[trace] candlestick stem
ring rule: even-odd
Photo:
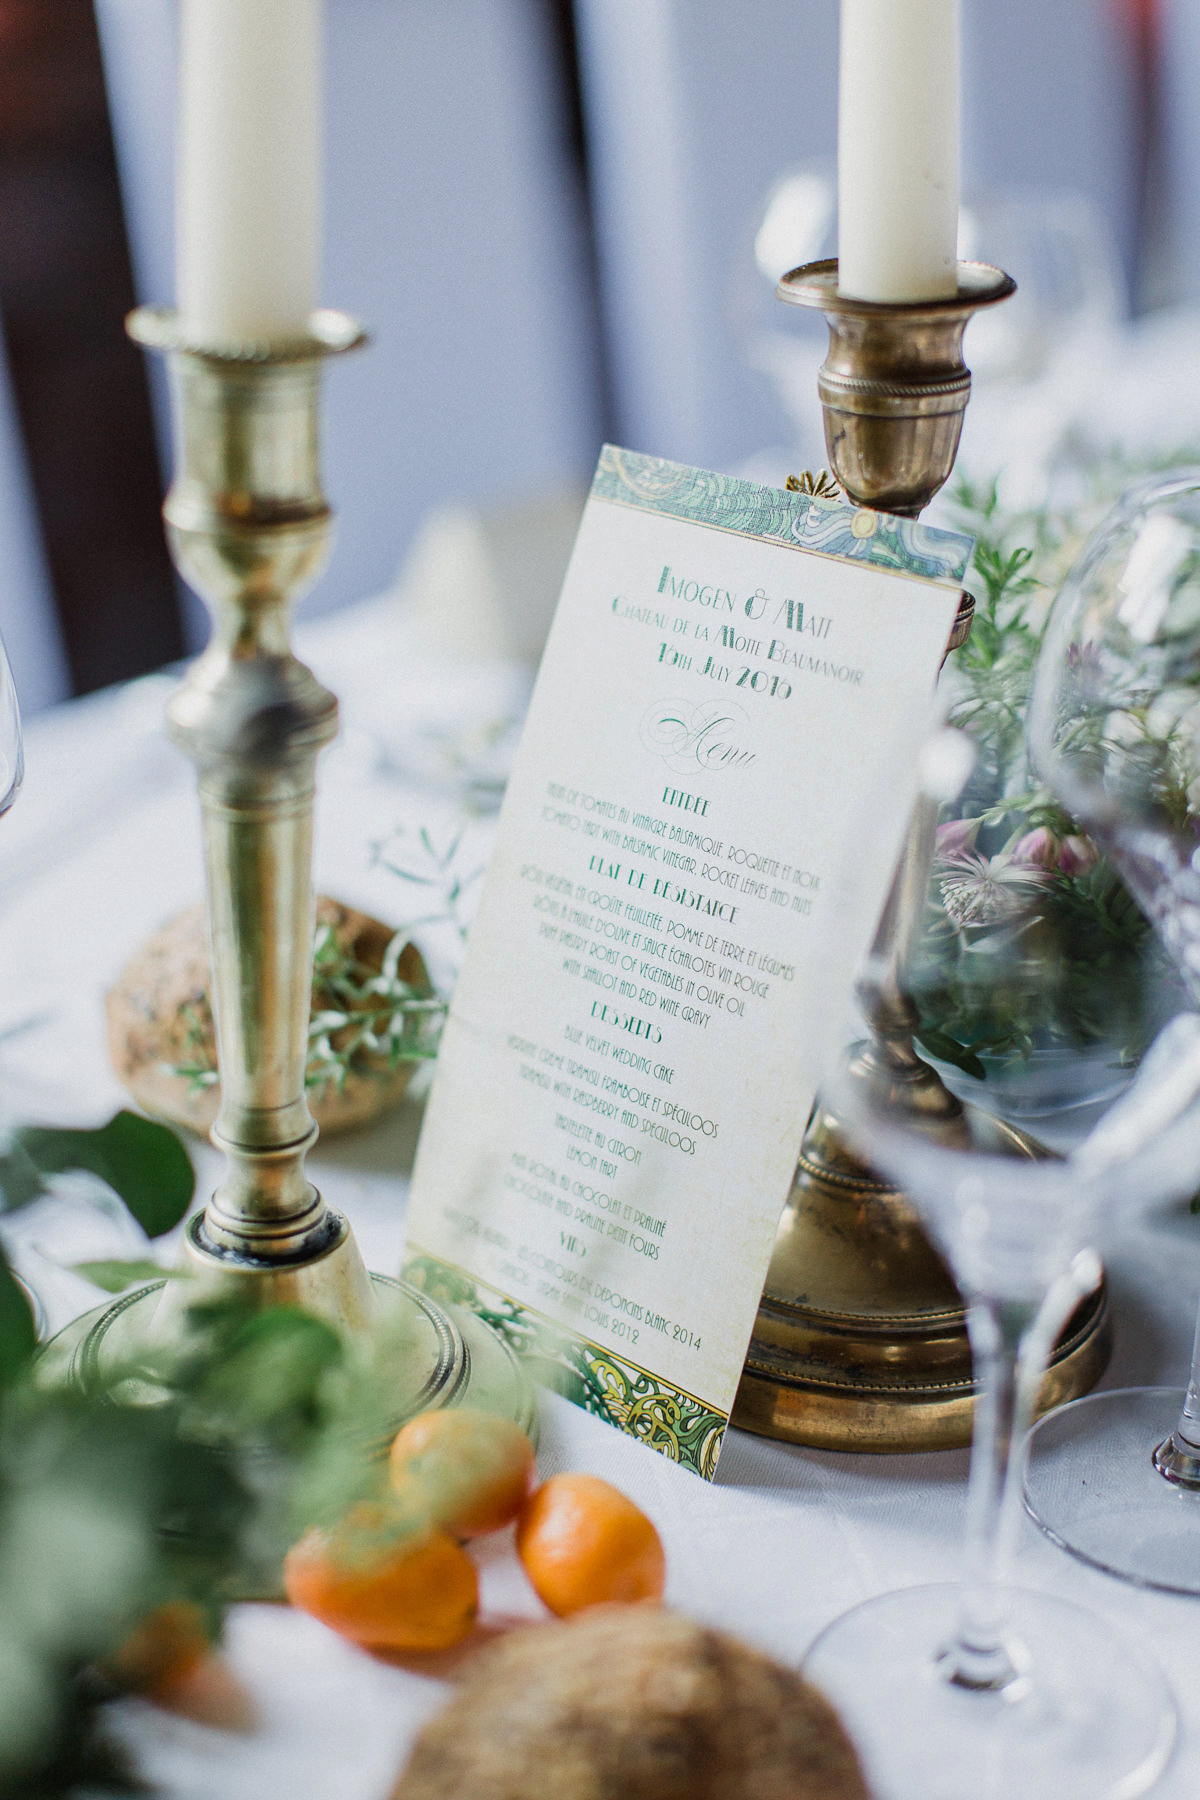
[[[304,1095],[315,900],[310,877],[316,757],[337,732],[337,702],[289,649],[290,605],[324,567],[331,539],[331,515],[320,485],[316,426],[320,369],[324,357],[353,347],[363,336],[349,320],[321,314],[310,340],[229,355],[182,343],[173,317],[143,309],[131,321],[133,336],[171,353],[178,397],[180,466],[163,511],[177,567],[209,599],[215,619],[211,642],[168,709],[170,733],[196,764],[203,821],[221,1102],[212,1140],[227,1155],[226,1175],[187,1237],[188,1257],[199,1272],[226,1278],[231,1266],[272,1273],[271,1295],[317,1306],[339,1324],[364,1329],[373,1313],[370,1283],[344,1219],[330,1210],[305,1174],[305,1156],[317,1134]]]
[[[190,1280],[151,1283],[78,1320],[57,1339],[51,1364],[68,1378],[98,1387],[149,1338],[159,1351],[187,1338],[195,1299],[232,1294],[252,1308],[289,1304],[319,1315],[346,1334],[366,1338],[384,1381],[392,1432],[417,1411],[469,1402],[534,1426],[533,1395],[510,1347],[476,1317],[435,1301],[393,1277],[367,1272],[346,1219],[327,1204],[306,1175],[305,1158],[317,1134],[304,1096],[313,955],[312,822],[317,758],[337,730],[337,702],[289,647],[289,613],[295,597],[321,572],[331,541],[331,516],[318,473],[319,384],[322,361],[363,341],[360,327],[339,313],[315,312],[306,336],[286,342],[213,347],[190,341],[175,314],[142,308],[129,322],[135,339],[172,356],[179,436],[178,472],[163,510],[176,565],[209,601],[214,617],[213,637],[168,708],[169,730],[197,766],[209,909],[220,1106],[212,1138],[227,1160],[224,1175],[206,1208],[186,1228],[183,1263]]]

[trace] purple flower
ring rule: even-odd
[[[979,818],[948,821],[938,826],[936,832],[936,855],[941,858],[955,857],[973,849],[981,822]]]
[[[1060,840],[1046,827],[1041,827],[1027,833],[1019,839],[1010,852],[1011,859],[1014,863],[1029,868],[1054,869],[1060,867]]]
[[[1060,846],[1057,865],[1060,871],[1070,877],[1085,874],[1095,867],[1099,859],[1099,851],[1088,837],[1080,834],[1072,834],[1063,839]]]

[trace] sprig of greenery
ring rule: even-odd
[[[431,911],[410,922],[408,929],[413,932],[423,926],[445,924],[451,926],[464,944],[468,933],[470,899],[483,873],[483,865],[474,865],[464,873],[459,863],[466,827],[453,832],[441,846],[423,825],[415,834],[401,828],[372,846],[372,861],[406,883],[426,890]]]
[[[1045,522],[1008,521],[1000,508],[996,481],[978,488],[963,477],[953,493],[957,522],[975,537],[975,551],[966,581],[976,600],[976,611],[968,641],[955,653],[950,680],[955,694],[949,720],[970,732],[982,753],[973,788],[989,789],[993,798],[1003,793],[1024,761],[1024,713],[1048,604],[1047,586],[1033,566],[1039,545],[1044,549],[1050,526]],[[1033,525],[1022,532],[1021,523]]]
[[[95,1665],[162,1596],[166,1585],[157,1531],[147,1521],[158,1491],[147,1456],[131,1454],[133,1440],[161,1431],[162,1421],[151,1410],[126,1419],[102,1396],[75,1389],[39,1390],[33,1379],[36,1331],[29,1300],[0,1247],[0,1670],[0,1800],[57,1800],[86,1786],[93,1792],[132,1793],[142,1790],[104,1731],[102,1703],[111,1692]],[[85,1170],[106,1184],[150,1236],[161,1236],[184,1217],[194,1193],[194,1175],[187,1152],[168,1127],[122,1111],[97,1130],[26,1125],[12,1132],[0,1156],[0,1213],[23,1210],[48,1191],[56,1175]],[[193,1472],[175,1467],[185,1485]]]
[[[352,1345],[319,1319],[286,1307],[255,1312],[239,1301],[195,1299],[174,1349],[148,1342],[125,1361],[67,1382],[52,1357],[37,1363],[28,1303],[0,1252],[0,1800],[66,1800],[83,1792],[131,1795],[145,1791],[105,1732],[107,1703],[122,1691],[119,1652],[133,1629],[155,1609],[186,1604],[219,1638],[224,1603],[236,1593],[267,1590],[286,1546],[315,1520],[336,1517],[383,1478],[365,1448],[385,1440],[394,1408],[395,1347],[382,1339]],[[161,1235],[185,1214],[195,1186],[187,1153],[170,1129],[124,1112],[97,1131],[25,1127],[13,1134],[0,1160],[0,1210],[28,1207],[63,1171],[84,1169],[102,1177],[151,1235]],[[102,1266],[111,1288],[166,1271],[147,1263]]]
[[[186,1003],[179,1011],[185,1025],[185,1044],[188,1053],[184,1061],[172,1066],[172,1074],[187,1081],[189,1094],[198,1094],[220,1082],[214,1054],[215,1026],[210,1001],[205,993],[198,1001]]]
[[[184,1216],[193,1198],[195,1178],[190,1159],[176,1135],[163,1125],[122,1110],[99,1129],[27,1126],[13,1130],[0,1154],[0,1214],[23,1210],[47,1192],[55,1175],[83,1170],[97,1176],[122,1202],[149,1237],[159,1236],[173,1228]],[[26,1375],[36,1348],[36,1328],[28,1299],[0,1245],[0,1393],[12,1387]]]
[[[400,971],[412,940],[410,928],[398,932],[389,940],[379,969],[363,962],[331,923],[321,922],[315,932],[313,958],[313,979],[305,1074],[305,1088],[314,1097],[330,1087],[342,1093],[350,1076],[394,1071],[402,1062],[428,1060],[436,1056],[447,1004],[427,980],[409,980]],[[203,1013],[194,1004],[185,1009],[188,1056],[171,1071],[188,1082],[190,1091],[199,1092],[219,1082],[211,1011],[206,1000]]]
[[[1093,467],[1075,504],[1013,513],[1003,506],[997,484],[959,480],[952,495],[956,523],[977,541],[967,581],[977,603],[972,635],[948,663],[949,721],[971,733],[977,761],[952,816],[976,822],[975,850],[984,859],[1010,856],[1024,835],[1043,829],[1058,840],[1085,835],[1048,789],[1031,778],[1025,743],[1025,715],[1033,673],[1054,594],[1087,535],[1132,479],[1152,471],[1114,456]],[[1039,1046],[1058,1043],[1083,1048],[1117,1036],[1116,1056],[1136,1061],[1149,1028],[1139,1003],[1143,986],[1166,978],[1166,961],[1147,921],[1110,865],[1102,858],[1086,872],[1051,871],[1037,899],[1045,928],[1064,946],[1052,980],[1010,981],[1004,998],[989,992],[979,973],[990,927],[957,923],[944,910],[935,869],[925,939],[909,976],[922,1017],[917,1039],[933,1055],[983,1080],[986,1057],[1026,1061]]]
[[[111,1368],[84,1384],[50,1385],[25,1378],[13,1385],[0,1409],[0,1791],[0,1800],[64,1800],[83,1791],[131,1794],[144,1791],[105,1736],[106,1705],[122,1691],[119,1653],[135,1626],[160,1608],[188,1604],[218,1640],[225,1603],[241,1592],[265,1592],[287,1545],[314,1521],[339,1515],[378,1479],[361,1448],[385,1427],[388,1395],[373,1366],[319,1319],[286,1307],[258,1313],[230,1301],[193,1307],[190,1334],[177,1354],[161,1352]]]
[[[357,958],[331,925],[318,926],[314,948],[314,979],[305,1080],[309,1091],[319,1092],[331,1085],[341,1092],[350,1073],[377,1070],[381,1063],[393,1072],[403,1062],[435,1058],[447,1004],[426,981],[410,981],[400,974],[400,963],[412,940],[408,930],[394,934],[385,951],[380,969],[375,970]]]

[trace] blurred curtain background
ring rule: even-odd
[[[810,451],[819,422],[807,371],[824,333],[795,351],[770,295],[772,277],[803,257],[834,249],[829,187],[836,136],[836,0],[329,0],[327,300],[365,319],[373,348],[329,372],[326,475],[340,523],[335,560],[305,609],[323,611],[388,586],[431,510],[446,502],[510,510],[583,487],[604,436],[652,453],[767,476]],[[203,640],[202,610],[178,590],[162,545],[158,508],[170,457],[162,380],[125,341],[120,320],[133,301],[172,299],[172,134],[177,0],[0,0],[0,540],[0,620],[26,710],[155,666]],[[1200,288],[1200,4],[1195,0],[966,0],[965,155],[971,252],[1004,262],[1025,286],[1025,310],[1002,339],[975,338],[982,371],[1031,369],[1067,310],[1108,331],[1127,316],[1174,320],[1184,345]]]

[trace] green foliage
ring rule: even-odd
[[[447,1004],[427,980],[411,981],[403,978],[399,967],[411,940],[408,929],[393,935],[378,970],[360,961],[332,926],[324,922],[317,927],[314,941],[313,980],[305,1074],[306,1090],[314,1096],[331,1087],[340,1092],[351,1074],[370,1075],[394,1070],[402,1063],[435,1058]],[[193,1006],[186,1014],[188,1057],[172,1070],[196,1092],[216,1084],[220,1077],[215,1062],[213,1021],[207,1004],[202,1012]]]
[[[29,1204],[45,1192],[44,1171],[39,1169],[22,1140],[22,1134],[18,1131],[0,1153],[0,1210],[15,1211]]]
[[[951,1035],[949,1031],[931,1024],[923,1024],[914,1034],[915,1040],[931,1057],[959,1068],[965,1073],[978,1080],[986,1079],[986,1068],[975,1050]],[[928,995],[925,1002],[931,1007],[942,1003]],[[946,1007],[948,1014],[952,1010]]]
[[[464,833],[457,831],[441,846],[424,826],[414,834],[401,830],[372,847],[375,862],[406,883],[425,891],[430,911],[410,923],[410,931],[429,924],[449,924],[464,943],[467,935],[467,905],[469,897],[482,873],[482,868],[475,867],[465,872],[459,867]]]
[[[1166,961],[1135,902],[1108,864],[1100,860],[1092,869],[1074,876],[1056,872],[1037,893],[1036,922],[1024,924],[1025,948],[1017,951],[1003,923],[957,926],[934,900],[924,941],[910,976],[923,1019],[918,1039],[930,1053],[979,1080],[987,1077],[983,1058],[1028,1060],[1036,1049],[1060,1046],[1082,1051],[1107,1046],[1116,1064],[1136,1062],[1156,1028],[1156,1017],[1146,995],[1158,993],[1167,979]],[[995,980],[996,963],[1002,963],[1003,980]]]
[[[994,801],[1005,793],[1015,773],[1024,769],[1024,716],[1032,672],[1040,644],[1048,598],[1047,583],[1040,571],[1050,538],[1057,544],[1061,532],[1045,518],[1013,521],[1001,512],[995,482],[979,489],[962,478],[955,489],[956,523],[976,537],[976,548],[966,581],[977,602],[969,640],[954,654],[950,679],[954,694],[951,722],[971,732],[982,758],[972,784],[977,792],[989,788]]]
[[[178,1137],[163,1125],[123,1109],[104,1126],[93,1130],[23,1126],[15,1134],[13,1144],[24,1166],[32,1165],[40,1178],[75,1169],[93,1172],[121,1198],[130,1212],[150,1237],[159,1236],[172,1229],[185,1215],[194,1193],[194,1174],[189,1157]]]
[[[13,1384],[0,1406],[0,1800],[62,1800],[81,1789],[130,1793],[129,1778],[104,1742],[103,1709],[116,1690],[106,1669],[133,1627],[155,1608],[185,1600],[201,1607],[218,1636],[223,1603],[236,1593],[270,1591],[284,1550],[314,1519],[335,1517],[384,1478],[364,1447],[386,1441],[392,1396],[382,1362],[314,1317],[286,1307],[256,1313],[233,1301],[195,1303],[178,1351],[150,1347],[82,1387],[54,1385],[36,1369]]]
[[[214,1054],[215,1024],[208,995],[202,995],[198,1003],[189,1003],[180,1008],[180,1014],[185,1026],[185,1041],[187,1056],[183,1062],[174,1066],[172,1072],[178,1077],[187,1081],[189,1093],[196,1094],[216,1085],[219,1080]]]
[[[7,1388],[23,1374],[32,1359],[36,1346],[36,1328],[28,1300],[5,1259],[0,1256],[0,1389]]]
[[[1056,847],[1066,840],[1093,856],[1078,825],[1029,770],[1025,744],[1025,713],[1032,677],[1053,595],[1090,530],[1133,477],[1147,472],[1114,459],[1092,472],[1086,493],[1070,508],[1011,514],[1002,507],[995,482],[981,487],[960,479],[954,494],[956,525],[974,535],[977,546],[967,580],[977,604],[971,637],[948,663],[949,720],[972,735],[977,761],[963,793],[942,824],[958,818],[971,828],[962,851],[936,860],[925,936],[909,976],[922,1021],[916,1038],[930,1054],[981,1080],[987,1073],[986,1059],[1028,1060],[1037,1048],[1058,1045],[1084,1049],[1109,1042],[1117,1060],[1135,1061],[1154,1025],[1144,1010],[1145,991],[1167,981],[1167,962],[1146,920],[1111,866],[1098,857],[1092,866],[1034,869],[1026,888],[1027,911],[1040,917],[1038,955],[1028,957],[1027,980],[1010,967],[1000,993],[988,978],[989,946],[998,953],[1005,944],[1003,906],[995,905],[989,918],[986,883],[1021,880],[1020,845],[1031,833],[1045,832]]]
[[[358,961],[329,925],[319,926],[315,939],[313,1004],[310,1016],[306,1086],[318,1092],[330,1085],[341,1091],[350,1072],[377,1070],[381,1064],[394,1071],[401,1062],[435,1057],[446,1005],[427,981],[411,982],[400,975],[400,962],[411,940],[407,931],[394,934],[386,950],[379,971]]]
[[[27,1383],[10,1395],[0,1426],[0,1668],[10,1679],[0,1681],[0,1795],[5,1800],[73,1794],[80,1784],[122,1794],[132,1789],[105,1742],[102,1706],[115,1690],[101,1671],[139,1620],[159,1605],[187,1596],[211,1602],[212,1584],[229,1566],[252,1501],[234,1466],[208,1446],[178,1441],[173,1407],[121,1406],[107,1393],[38,1389]]]
[[[146,1259],[118,1260],[114,1258],[95,1261],[87,1261],[71,1265],[72,1271],[108,1293],[117,1294],[135,1286],[162,1279],[172,1273],[153,1261]]]
[[[143,1791],[105,1734],[106,1705],[118,1693],[114,1658],[133,1629],[157,1608],[184,1602],[199,1608],[217,1638],[224,1604],[236,1594],[273,1592],[283,1552],[314,1520],[335,1518],[386,1479],[370,1447],[382,1448],[391,1432],[397,1347],[381,1335],[367,1345],[346,1343],[327,1323],[290,1308],[254,1312],[235,1300],[194,1300],[175,1348],[146,1340],[124,1360],[63,1385],[61,1362],[36,1358],[34,1326],[26,1296],[0,1254],[0,1800],[54,1800]],[[60,1173],[81,1168],[106,1179],[145,1229],[155,1234],[178,1222],[193,1192],[192,1172],[183,1148],[168,1128],[121,1113],[98,1131],[23,1127],[0,1162],[0,1210],[28,1205]],[[80,1271],[115,1293],[136,1280],[167,1277],[155,1262],[82,1263]]]
[[[24,1209],[46,1191],[49,1180],[69,1171],[87,1171],[99,1177],[120,1198],[148,1236],[159,1236],[175,1227],[186,1213],[194,1193],[194,1169],[180,1141],[168,1127],[122,1110],[103,1126],[95,1129],[31,1126],[17,1128],[0,1157],[0,1212]],[[29,1303],[0,1248],[0,1389],[9,1388],[25,1374],[35,1349],[36,1333]]]

